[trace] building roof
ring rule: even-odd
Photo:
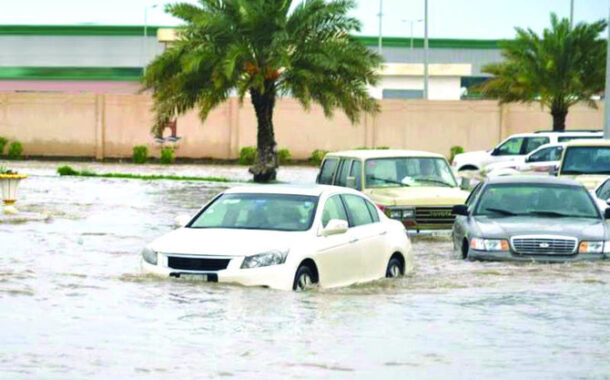
[[[346,157],[362,159],[386,158],[403,157],[420,157],[441,158],[445,158],[440,154],[422,151],[403,150],[391,149],[365,149],[361,150],[353,150],[333,152],[328,153],[326,157]]]

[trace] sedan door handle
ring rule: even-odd
[[[359,239],[355,238],[349,241],[350,244],[353,243],[357,242]]]

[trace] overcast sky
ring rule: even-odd
[[[457,38],[480,39],[513,38],[515,26],[530,27],[539,32],[549,24],[549,14],[554,12],[563,17],[569,17],[570,0],[429,0],[429,34],[431,38]],[[143,25],[145,10],[148,8],[148,25],[175,25],[181,22],[164,13],[162,4],[175,1],[141,0],[3,0],[0,24],[78,24],[89,23],[107,25]],[[404,19],[423,19],[424,7],[424,0],[383,0],[383,36],[410,36],[409,24]],[[358,5],[353,14],[363,22],[362,35],[377,35],[379,27],[379,0],[358,0]],[[589,22],[608,17],[610,0],[575,0],[575,20]],[[423,35],[423,23],[417,23],[414,27],[414,33],[416,37]]]

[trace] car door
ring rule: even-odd
[[[379,217],[378,213],[371,213],[371,207],[377,210],[373,205],[367,205],[368,201],[361,196],[349,194],[344,194],[341,196],[344,201],[350,221],[350,230],[354,232],[355,245],[362,257],[362,264],[360,271],[361,281],[371,280],[379,277],[381,273],[385,273],[387,250],[385,242],[387,232],[384,225],[379,222]]]
[[[357,281],[361,276],[362,259],[360,251],[356,245],[357,239],[352,228],[349,228],[347,232],[328,236],[317,235],[317,245],[315,261],[317,263],[320,281],[325,286],[343,286]],[[344,220],[349,223],[349,219],[343,202],[340,195],[334,195],[327,199],[322,210],[321,221],[321,228],[325,227],[331,219],[335,219]]]

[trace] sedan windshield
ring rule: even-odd
[[[482,194],[474,215],[503,216],[528,215],[550,217],[575,217],[596,218],[600,217],[595,204],[585,189],[581,187],[573,186],[542,184],[499,184],[488,186]]]
[[[419,157],[400,157],[398,158],[390,158],[370,159],[366,161],[366,187],[370,188],[387,187],[414,186],[435,186],[456,187],[457,185],[448,165],[445,160],[441,158]]]
[[[194,228],[219,228],[292,231],[306,231],[311,227],[315,213],[318,198],[313,196],[278,194],[235,193],[222,195],[200,213],[196,219],[187,227]]]
[[[566,149],[565,156],[560,174],[610,174],[610,147],[570,147]]]

